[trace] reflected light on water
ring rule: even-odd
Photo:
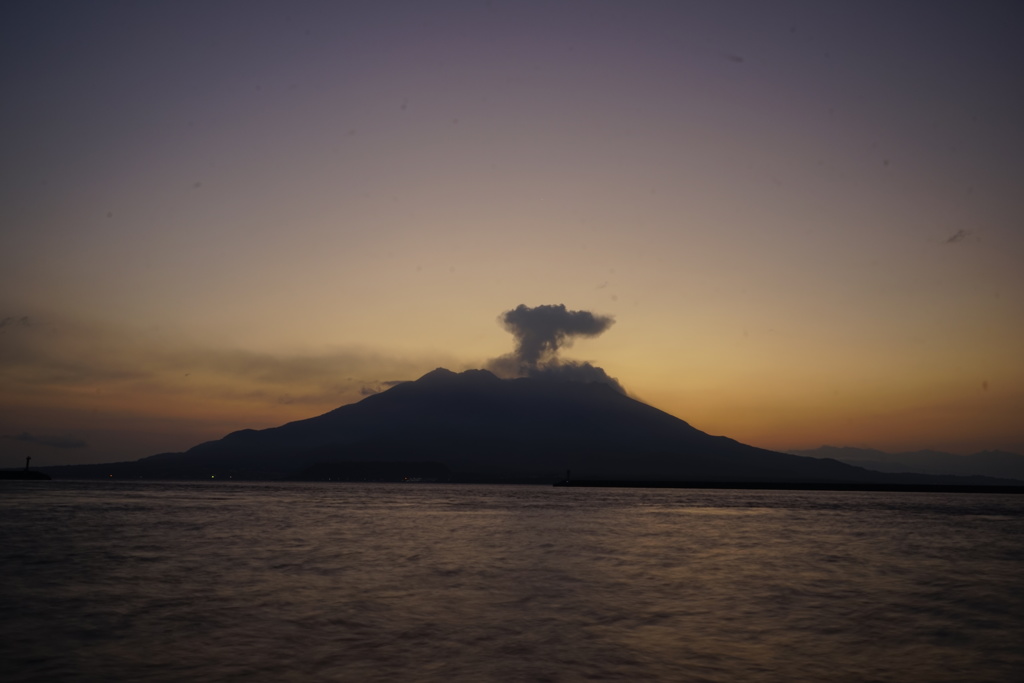
[[[83,484],[56,481],[53,486],[4,490],[4,596],[3,655],[16,664],[14,680],[223,680],[500,681],[665,680],[1010,680],[1024,663],[1024,591],[1019,591],[1023,565],[1024,506],[1012,496],[608,489],[496,486],[383,485]]]

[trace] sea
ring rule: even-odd
[[[3,681],[327,681],[560,682],[591,681],[1024,681],[1024,495],[659,489],[405,483],[55,482],[0,482],[0,659]]]

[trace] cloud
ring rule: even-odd
[[[604,369],[588,362],[568,361],[554,361],[530,370],[527,376],[535,378],[556,381],[568,381],[589,383],[595,382],[609,385],[620,393],[625,394],[625,390],[618,380],[608,375]]]
[[[31,327],[0,316],[5,325],[0,334],[0,403],[18,404],[20,396],[63,396],[73,401],[89,395],[94,402],[100,396],[138,397],[136,405],[165,397],[184,400],[191,396],[206,403],[212,400],[263,405],[301,405],[330,408],[359,399],[362,386],[380,391],[399,381],[385,378],[403,377],[413,380],[427,369],[452,362],[446,357],[409,358],[357,347],[306,352],[263,351],[189,343],[159,334],[90,322],[67,320],[33,320]]]
[[[34,435],[23,431],[22,433],[14,435],[3,435],[0,438],[29,443],[60,449],[72,449],[87,448],[88,444],[83,440],[75,437],[67,436],[39,435]]]
[[[0,329],[10,327],[31,327],[31,321],[28,316],[8,316],[0,320]]]
[[[963,242],[971,233],[973,231],[961,229],[945,241],[946,244],[955,244]]]
[[[603,382],[622,392],[622,386],[602,369],[587,362],[563,361],[558,357],[559,350],[571,346],[575,337],[598,337],[615,323],[611,316],[596,315],[592,312],[568,310],[564,304],[529,307],[522,304],[500,315],[499,320],[514,337],[515,347],[514,352],[490,360],[487,365],[492,372],[503,377],[530,377],[566,381]]]
[[[388,381],[378,382],[370,386],[362,386],[359,393],[363,396],[368,396],[380,393],[394,386],[407,382],[408,380],[390,380]]]
[[[573,337],[595,337],[606,331],[614,322],[612,317],[595,315],[588,311],[569,311],[563,304],[553,305],[543,305],[532,308],[522,304],[512,310],[506,311],[500,318],[507,330],[513,334],[516,344],[514,355],[524,367],[535,367],[540,363],[554,359],[562,346],[571,346]]]

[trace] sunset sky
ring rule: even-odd
[[[1024,9],[1012,2],[497,2],[40,2],[6,2],[0,12],[0,160],[0,466],[103,462],[181,450],[241,428],[263,428],[319,414],[440,366],[456,370],[480,367],[513,348],[499,315],[519,305],[558,304],[616,319],[607,331],[563,351],[563,357],[598,364],[636,397],[713,434],[780,451],[829,444],[897,450],[1024,450]]]

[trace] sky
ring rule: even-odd
[[[480,368],[514,349],[502,316],[519,306],[562,305],[615,323],[560,350],[561,358],[597,365],[637,398],[709,432],[777,451],[838,444],[887,450],[1024,451],[1024,45],[1019,3],[746,1],[286,2],[33,2],[6,2],[0,10],[0,256],[0,466],[111,462],[188,448],[238,429],[269,427],[322,413],[431,370]]]

